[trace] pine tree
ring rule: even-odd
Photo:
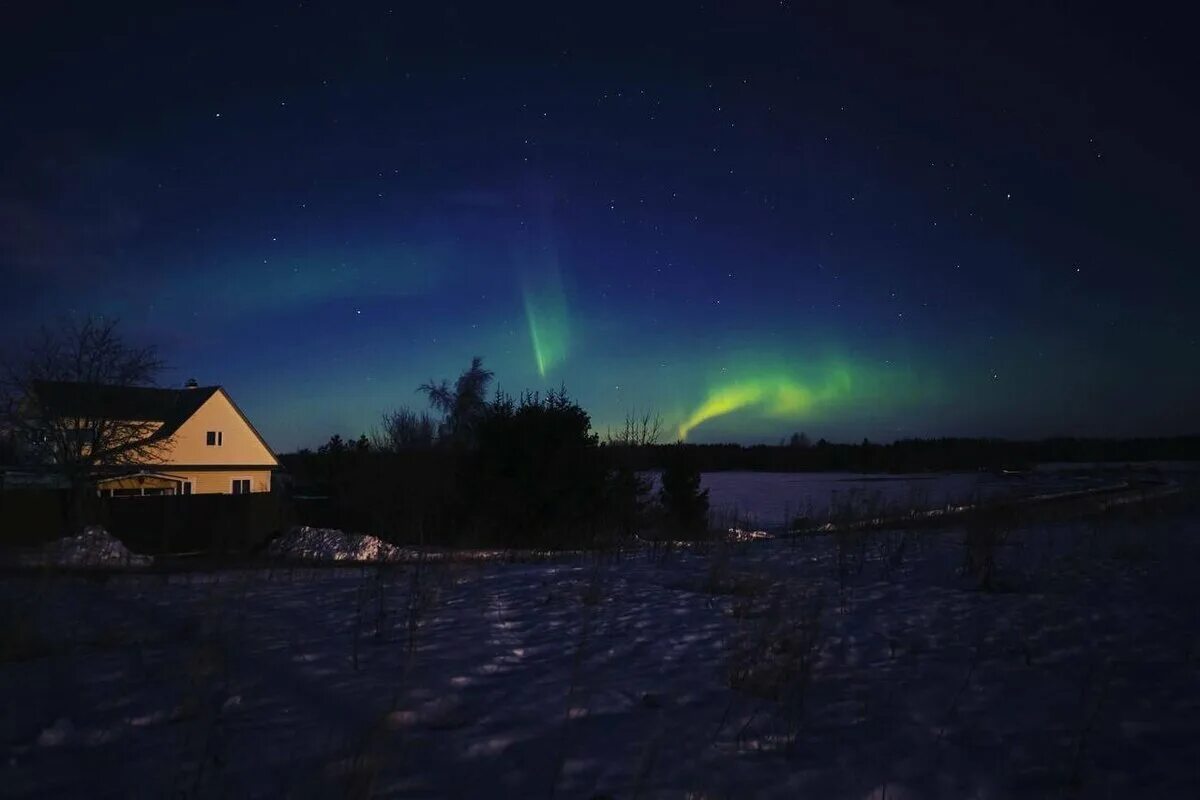
[[[700,489],[701,475],[690,450],[686,445],[680,443],[674,446],[662,475],[662,485],[659,498],[665,513],[667,526],[674,534],[686,537],[702,536],[707,530],[709,503],[708,489]]]

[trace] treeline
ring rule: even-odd
[[[335,436],[315,451],[305,450],[282,457],[299,523],[374,534],[397,543],[489,547],[597,547],[634,536],[695,537],[707,533],[707,495],[699,486],[699,472],[686,450],[677,450],[658,493],[628,458],[639,448],[653,444],[656,429],[630,421],[620,439],[610,435],[603,447],[587,413],[564,392],[487,395],[492,376],[478,359],[455,381],[420,386],[430,402],[431,413],[402,409],[386,413],[374,434],[350,440]]]
[[[453,382],[429,383],[419,387],[430,403],[427,411],[400,408],[383,414],[378,428],[353,440],[334,436],[315,451],[305,450],[281,457],[297,518],[303,524],[373,533],[395,542],[455,546],[538,547],[592,547],[634,536],[688,538],[706,534],[708,502],[699,473],[719,470],[903,472],[1027,469],[1039,463],[1200,459],[1200,437],[1122,440],[1060,438],[1029,442],[966,438],[910,439],[887,444],[813,442],[800,433],[778,446],[661,444],[658,420],[651,415],[627,418],[622,428],[601,437],[592,430],[590,415],[564,392],[488,395],[493,377],[478,358]],[[659,490],[653,491],[649,471],[662,472]]]
[[[821,440],[811,444],[799,434],[789,444],[744,446],[736,444],[682,444],[701,471],[773,471],[780,472],[841,471],[885,473],[979,470],[1027,470],[1040,463],[1066,462],[1081,463],[1099,462],[1200,461],[1200,436],[1124,439],[1056,438],[1030,441],[978,438],[905,439],[886,444],[866,441],[856,444],[834,443]],[[650,445],[629,448],[624,457],[641,470],[659,469],[671,458],[676,446]]]

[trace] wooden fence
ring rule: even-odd
[[[292,519],[291,504],[279,493],[253,493],[241,495],[196,494],[189,495],[105,498],[88,497],[88,521],[102,525],[134,552],[153,555],[192,553],[211,555],[235,555],[252,553],[273,535],[286,528]],[[59,490],[15,490],[0,493],[0,546],[35,546],[67,534],[70,504],[69,492]]]

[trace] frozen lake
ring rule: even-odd
[[[710,509],[720,522],[722,517],[761,528],[776,528],[797,517],[821,520],[828,518],[831,510],[852,506],[855,512],[924,510],[986,499],[1081,487],[1097,481],[1064,471],[1036,473],[1028,476],[1007,478],[986,472],[899,474],[872,474],[836,472],[796,473],[725,471],[702,473],[702,487],[709,489]]]

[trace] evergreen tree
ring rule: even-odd
[[[701,475],[689,447],[680,443],[672,447],[662,477],[662,485],[659,498],[664,510],[667,527],[675,535],[689,538],[703,535],[708,530],[709,490],[700,488]]]

